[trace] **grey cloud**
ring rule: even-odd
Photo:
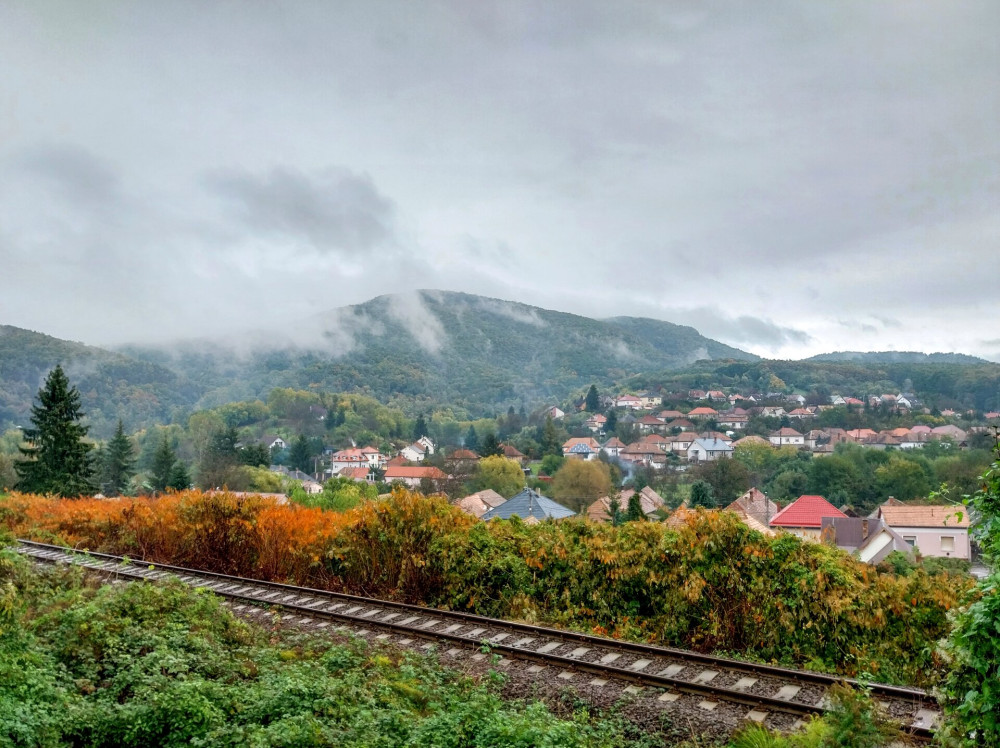
[[[30,175],[42,178],[50,184],[63,200],[72,205],[78,205],[105,210],[111,209],[122,200],[120,178],[110,163],[78,145],[56,144],[29,148],[15,154],[10,160],[13,165]]]
[[[239,217],[253,231],[308,241],[317,251],[348,253],[369,251],[390,242],[393,237],[394,204],[377,190],[370,176],[354,173],[344,168],[330,168],[311,176],[291,167],[276,167],[264,176],[240,171],[231,171],[212,175],[207,180],[210,186],[233,204]]]
[[[804,345],[811,341],[811,336],[804,331],[779,324],[767,319],[746,315],[730,316],[717,309],[703,307],[694,309],[674,309],[667,315],[672,321],[679,322],[693,326],[703,334],[735,346],[755,346],[776,350],[789,344]]]
[[[424,303],[421,292],[416,291],[397,294],[389,297],[388,314],[401,323],[414,338],[423,349],[432,354],[438,353],[447,340],[447,335],[444,330],[442,323]]]

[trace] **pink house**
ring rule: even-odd
[[[971,560],[971,548],[969,540],[969,517],[967,508],[944,505],[893,505],[885,504],[878,508],[877,517],[903,537],[907,543],[923,556],[949,557]]]

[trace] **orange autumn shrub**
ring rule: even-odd
[[[124,498],[117,500],[76,499],[69,500],[12,493],[0,506],[0,523],[18,537],[137,558],[157,563],[185,566],[241,576],[253,576],[280,581],[317,584],[328,579],[323,563],[331,538],[346,524],[344,515],[291,505],[278,504],[274,499],[221,492],[184,491],[153,498]]]
[[[63,500],[16,494],[0,501],[0,524],[18,536],[239,575],[472,611],[480,614],[523,618],[701,650],[752,653],[755,657],[790,664],[804,664],[852,676],[867,673],[890,682],[931,683],[941,670],[934,644],[948,632],[948,614],[972,582],[952,575],[930,575],[920,568],[907,576],[881,572],[834,548],[783,534],[773,539],[749,529],[730,513],[694,511],[679,526],[635,521],[619,527],[577,519],[528,525],[518,521],[479,522],[439,499],[397,489],[390,498],[367,502],[341,513],[227,493],[182,492],[155,499]]]

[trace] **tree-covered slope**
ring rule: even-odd
[[[819,354],[804,360],[820,362],[850,362],[862,364],[903,364],[926,363],[976,365],[988,363],[985,359],[965,354],[948,352],[927,353],[907,351],[891,351],[869,352],[845,351]]]
[[[523,304],[453,292],[420,291],[409,294],[381,296],[362,304],[335,309],[301,323],[284,339],[259,340],[244,346],[241,354],[188,345],[172,352],[127,349],[133,354],[177,369],[206,388],[204,404],[260,396],[276,385],[337,391],[361,391],[384,400],[398,396],[448,403],[476,411],[523,400],[529,404],[562,397],[591,382],[608,383],[637,372],[680,368],[702,358],[731,358],[755,360],[754,356],[703,337],[693,329],[656,321],[627,318],[603,321]]]
[[[98,437],[110,435],[118,418],[122,418],[130,429],[168,420],[172,409],[195,402],[201,393],[175,372],[151,362],[137,360],[121,354],[11,326],[0,326],[0,428],[27,424],[32,402],[47,374],[55,365],[61,363],[72,383],[81,393],[83,409],[92,428],[91,434]]]

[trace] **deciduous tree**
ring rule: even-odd
[[[600,461],[587,461],[576,459],[568,459],[552,478],[551,491],[554,498],[561,501],[567,506],[579,511],[601,497],[609,495],[612,487],[608,466]]]
[[[485,457],[478,462],[472,483],[474,490],[492,489],[505,498],[510,498],[519,492],[525,485],[525,478],[523,470],[517,462],[502,456],[493,455]]]

